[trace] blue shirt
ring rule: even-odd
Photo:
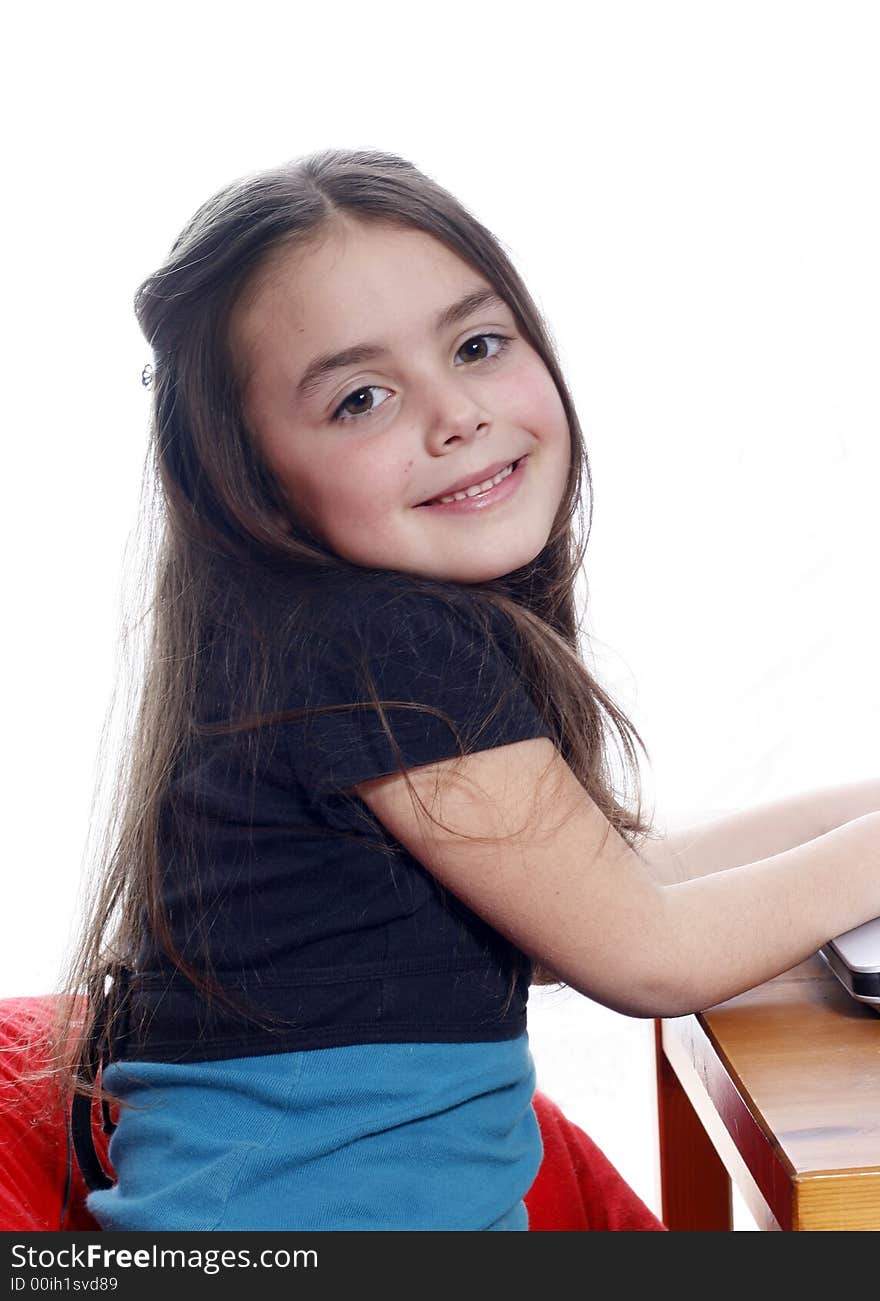
[[[105,1068],[106,1087],[143,1110],[123,1109],[109,1148],[118,1181],[112,1188],[91,1193],[86,1204],[103,1229],[120,1231],[295,1230],[432,1231],[527,1230],[529,1221],[523,1199],[537,1173],[543,1153],[539,1127],[531,1104],[536,1079],[526,1034],[517,1038],[487,1043],[361,1045],[188,1064],[126,1062]]]

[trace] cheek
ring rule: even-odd
[[[510,391],[510,395],[520,422],[528,426],[537,434],[557,439],[563,431],[568,436],[567,421],[560,397],[552,378],[540,358],[535,353],[520,370]]]
[[[531,430],[537,438],[547,465],[551,470],[554,489],[561,501],[564,496],[570,473],[572,457],[571,436],[568,420],[561,398],[554,382],[542,364],[539,376],[535,377],[528,400],[529,406],[526,415]]]
[[[298,474],[296,498],[315,519],[334,531],[345,530],[349,525],[358,527],[380,518],[387,510],[390,503],[400,497],[401,466],[387,464],[375,448],[351,448],[322,462],[319,470],[314,463],[301,466]]]
[[[571,460],[571,433],[566,413],[560,396],[551,378],[545,373],[546,377],[543,388],[542,399],[543,418],[540,428],[546,431],[546,437],[566,474]]]

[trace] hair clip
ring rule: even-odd
[[[153,383],[154,373],[152,365],[148,363],[143,367],[141,374],[141,382],[144,388],[150,389]]]

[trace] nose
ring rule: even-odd
[[[491,416],[475,395],[464,390],[461,383],[454,380],[444,383],[438,383],[428,398],[426,432],[426,445],[431,454],[442,455],[447,447],[461,441],[471,441],[488,433],[491,427]]]

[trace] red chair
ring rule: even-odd
[[[69,1147],[67,1119],[60,1105],[51,1103],[51,1080],[23,1083],[22,1074],[44,1067],[48,1059],[45,1031],[52,1014],[54,995],[0,1000],[0,1231],[97,1230],[101,1228],[85,1208],[86,1184]],[[531,1231],[657,1231],[665,1228],[640,1200],[586,1134],[566,1118],[556,1104],[538,1091],[533,1099],[545,1149],[541,1167],[525,1199]],[[98,1155],[109,1171],[108,1138],[103,1131],[100,1105],[96,1099],[92,1109],[92,1128]],[[62,1222],[66,1193],[67,1209]]]

